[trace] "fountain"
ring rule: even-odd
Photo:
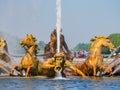
[[[0,68],[2,69],[1,72],[1,74],[3,70],[5,74],[6,72],[6,75],[9,75],[11,70],[13,70],[12,66],[12,62],[13,58],[12,59],[8,52],[8,49],[6,41],[1,37],[0,38]],[[18,73],[15,69],[14,75],[18,75],[19,73],[19,71]],[[2,75],[3,75],[3,74],[2,73]]]
[[[56,74],[54,79],[63,79],[62,74],[61,75],[62,68],[60,67],[56,67],[55,70]]]
[[[4,62],[4,60],[0,60],[0,65],[1,63],[0,68],[1,68],[5,71],[6,75],[10,75],[10,73],[13,69],[14,70],[13,75],[17,76],[21,74],[13,68],[11,64]],[[2,73],[2,75],[3,75],[3,74]]]
[[[15,69],[20,72],[21,76],[23,75],[22,71],[25,70],[25,75],[26,77],[30,76],[43,75],[50,77],[55,77],[55,73],[56,74],[58,78],[59,75],[59,78],[63,78],[61,77],[63,74],[63,70],[65,66],[67,66],[74,70],[74,71],[80,75],[82,75],[82,77],[85,77],[85,75],[79,70],[70,62],[67,59],[66,61],[65,54],[60,52],[58,54],[58,52],[53,56],[55,57],[49,58],[43,63],[40,62],[37,57],[36,54],[39,49],[38,50],[38,46],[36,42],[36,38],[30,34],[31,35],[27,34],[25,38],[23,38],[21,42],[21,46],[23,46],[25,48],[26,52],[24,56],[23,56],[19,65],[14,65],[14,69]]]
[[[120,87],[119,83],[120,79],[119,77],[94,77],[84,78],[86,79],[79,77],[81,76],[75,76],[72,78],[67,79],[62,77],[61,72],[64,69],[60,67],[64,67],[64,68],[67,66],[73,70],[75,72],[80,75],[84,77],[84,73],[80,72],[82,71],[78,69],[72,64],[73,63],[66,60],[65,59],[63,52],[62,55],[58,55],[58,58],[56,54],[61,54],[60,51],[60,38],[61,22],[60,17],[61,19],[61,15],[58,9],[57,10],[58,14],[56,27],[57,33],[57,52],[53,58],[47,59],[48,61],[44,63],[43,62],[43,67],[42,69],[44,72],[43,68],[48,69],[48,75],[50,71],[50,74],[53,70],[57,73],[56,74],[54,79],[43,78],[35,76],[36,77],[32,76],[27,78],[21,77],[13,77],[15,78],[7,77],[0,77],[0,90],[40,90],[38,89],[43,90],[78,90],[82,89],[87,90],[110,90],[119,89]],[[10,64],[2,60],[0,60],[0,68],[4,70],[7,74],[8,76],[9,70],[10,69],[14,70],[13,69],[11,66],[13,63]],[[37,45],[34,43],[32,43],[36,45],[29,45],[28,44],[30,43],[26,43],[26,45],[28,45],[28,47],[24,47],[24,44],[23,46],[26,50],[27,48],[27,55],[29,54],[28,51],[30,51],[32,49],[36,50]],[[57,0],[57,8],[59,7],[60,10],[60,5],[61,1],[59,0]],[[9,53],[8,53],[3,50],[2,51],[9,57],[13,60]],[[118,58],[114,63],[115,65],[120,63],[120,61]],[[36,55],[35,53],[31,55],[33,59],[31,60],[35,60]],[[96,51],[98,50],[97,47],[93,46],[93,49],[90,49]],[[118,69],[116,68],[114,72],[113,71],[113,75],[120,67],[118,65]],[[36,1],[43,1],[41,0],[33,0],[33,2]],[[95,63],[91,61],[90,64],[94,64]],[[90,55],[97,54],[95,53],[91,53]],[[39,75],[44,75],[40,73]],[[111,67],[112,65],[114,66],[112,62]],[[32,61],[32,64],[34,67],[33,63]],[[28,67],[30,66],[32,65],[28,65]],[[17,3],[15,2],[14,2],[15,4]],[[54,59],[57,58],[57,60]],[[62,63],[59,62],[62,61]],[[34,68],[33,72],[35,70]],[[10,5],[13,6],[15,5]],[[22,57],[25,58],[27,57]],[[6,74],[1,74],[4,75]],[[29,2],[31,2],[30,0]],[[21,3],[23,3],[22,1]],[[27,5],[26,3],[25,5]],[[10,6],[9,4],[8,6]],[[51,63],[52,61],[52,65]],[[64,62],[64,66],[63,65]],[[39,64],[38,66],[40,66]],[[34,47],[36,48],[33,48]],[[57,62],[54,62],[55,61]],[[59,66],[60,65],[62,66]]]
[[[44,57],[43,57],[45,61],[47,58],[50,58],[54,56],[56,54],[54,53],[64,52],[66,55],[66,59],[72,61],[73,60],[73,56],[68,47],[63,34],[61,34],[62,29],[61,26],[61,0],[56,0],[56,13],[57,17],[56,22],[56,27],[52,32],[50,36],[50,40],[48,44],[46,44],[44,51]]]
[[[61,0],[57,0],[56,3],[56,11],[57,19],[56,23],[57,35],[57,53],[60,53],[60,37],[61,23]],[[58,78],[62,78],[62,74],[61,74],[60,70],[58,70],[56,71],[57,75]]]
[[[57,35],[57,51],[59,54],[60,50],[60,37],[61,23],[61,0],[57,0],[56,3],[56,11],[57,19],[56,23]]]

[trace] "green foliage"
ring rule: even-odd
[[[39,44],[40,50],[44,51],[45,45],[46,45],[44,41],[39,41],[38,46]]]
[[[90,43],[79,43],[78,46],[77,44],[75,48],[73,48],[73,51],[77,51],[84,50],[88,51],[90,46]]]
[[[120,46],[120,33],[114,33],[116,34],[111,34],[109,37],[111,41],[115,46],[116,47]]]
[[[115,46],[117,48],[119,45],[120,47],[120,33],[113,33],[115,34],[111,34],[109,37],[111,41]],[[116,51],[119,52],[120,52],[120,48]]]
[[[120,46],[120,33],[114,33],[110,35],[109,36],[109,37],[111,41],[115,46],[117,48],[119,46]],[[91,43],[78,43],[80,44],[76,45],[76,47],[71,50],[73,51],[85,50],[89,50],[90,44]],[[108,48],[104,47],[102,49],[102,53],[105,54],[109,54],[110,52]],[[115,52],[120,52],[120,48],[119,49]]]
[[[118,33],[114,33],[110,35],[109,34],[109,38],[116,48],[119,46],[120,46],[120,34]],[[104,47],[102,49],[102,53],[105,54],[109,54],[110,52],[108,48]],[[120,49],[118,49],[117,52],[120,52]]]

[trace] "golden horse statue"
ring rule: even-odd
[[[89,54],[88,58],[83,63],[79,62],[76,64],[76,67],[84,73],[89,76],[94,75],[92,76],[96,76],[96,74],[99,68],[100,69],[101,68],[103,61],[103,57],[101,53],[102,51],[102,47],[105,46],[103,47],[108,47],[110,50],[111,52],[114,48],[114,46],[111,42],[108,37],[100,36],[95,36],[95,37],[91,39],[92,43],[90,47]]]
[[[39,49],[37,44],[35,42],[36,40],[37,39],[30,34],[31,35],[26,34],[28,35],[21,41],[21,46],[25,48],[26,52],[26,53],[22,58],[21,62],[18,66],[14,65],[13,64],[13,68],[19,71],[20,71],[21,75],[23,75],[22,72],[24,69],[25,71],[26,78],[28,75],[32,75],[35,74],[36,75],[38,71],[37,72],[38,66],[37,68],[39,61],[36,56],[37,53]],[[13,71],[11,74],[12,76]]]
[[[54,56],[56,52],[57,48],[57,35],[56,30],[55,28],[51,34],[50,38],[50,42],[47,44],[46,45],[44,51],[44,55],[45,53],[44,59],[50,58]],[[73,60],[73,56],[71,52],[69,50],[67,44],[65,40],[64,35],[60,34],[60,50],[62,53],[63,51],[66,56],[67,60]]]
[[[0,39],[0,59],[6,62],[7,63],[9,63],[11,61],[9,56],[6,54],[10,54],[8,52],[8,47],[6,42],[1,36]]]

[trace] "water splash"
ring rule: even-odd
[[[0,68],[6,72],[7,74],[8,75],[9,75],[11,70],[14,70],[14,75],[16,75],[21,74],[19,72],[15,70],[12,66],[12,61],[11,60],[13,60],[13,57],[12,59],[10,55],[5,49],[1,48],[0,49],[0,50],[6,54],[8,58],[9,56],[10,60],[10,63],[9,61],[8,63],[3,60],[0,59]]]
[[[110,59],[113,54],[114,56],[114,54],[120,47],[119,45],[116,49],[114,49],[108,57],[107,62],[108,60],[109,59]]]
[[[59,80],[65,79],[67,78],[62,77],[61,71],[60,70],[56,70],[56,75],[54,79],[54,80],[58,80],[61,79]]]
[[[0,68],[4,71],[5,71],[6,74],[4,75],[9,75],[9,70],[7,70],[4,66],[0,66]],[[0,71],[0,75],[4,76],[3,75],[5,74],[1,72]]]
[[[6,56],[10,58],[10,62],[7,62],[11,65],[12,65],[14,61],[14,64],[17,64],[16,60],[14,60],[14,58],[4,49],[0,47],[0,51],[4,52],[6,55]]]
[[[10,71],[13,70],[14,70],[14,73],[12,74],[16,75],[20,75],[20,73],[13,68],[10,64],[5,62],[5,61],[0,59],[0,65],[1,63],[0,68],[3,69],[9,76]]]
[[[118,65],[116,69],[115,67],[115,71],[114,69],[113,73],[114,74],[118,71],[120,70],[120,65]]]
[[[111,68],[120,63],[120,59],[115,59],[117,60],[112,61],[110,64],[103,73],[104,74],[110,70]],[[107,62],[109,58],[110,59],[113,54],[120,48],[120,46],[119,46],[114,50],[112,51],[110,55],[109,55],[107,60],[106,60]],[[117,70],[113,71],[116,72],[116,71]]]
[[[57,51],[59,54],[60,50],[60,37],[61,23],[61,0],[57,0],[56,3],[56,11],[57,19],[56,23],[57,35]]]
[[[56,70],[56,77],[62,77],[61,71],[60,70]]]
[[[120,63],[120,59],[116,59],[118,60],[113,61],[106,69],[103,73],[104,74],[107,72],[116,65]]]

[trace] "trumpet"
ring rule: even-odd
[[[60,71],[58,72],[62,72],[62,67],[59,65],[58,65],[54,67],[54,71],[56,72]]]

